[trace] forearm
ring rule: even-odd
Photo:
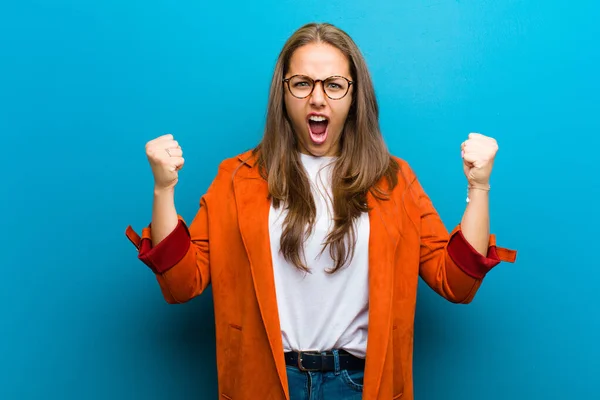
[[[469,200],[461,222],[461,229],[464,237],[471,246],[481,254],[485,256],[487,253],[489,241],[490,229],[489,206],[489,190],[469,189]]]
[[[178,217],[174,202],[174,188],[169,189],[155,189],[154,192],[153,209],[152,213],[151,232],[152,245],[155,246],[170,234],[176,227],[178,223]]]

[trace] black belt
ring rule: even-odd
[[[335,361],[333,353],[328,351],[324,353],[314,352],[288,352],[284,353],[286,365],[296,367],[302,371],[335,371]],[[339,350],[338,353],[340,370],[364,370],[365,366],[365,360],[357,357],[343,350]]]

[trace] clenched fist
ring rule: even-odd
[[[169,189],[174,187],[178,180],[178,172],[183,166],[184,162],[182,149],[170,133],[156,138],[150,141],[146,145],[146,154],[150,164],[154,178],[156,189]]]
[[[463,142],[461,146],[464,172],[470,185],[475,186],[488,187],[493,164],[498,148],[496,140],[478,133],[471,133],[466,141]]]

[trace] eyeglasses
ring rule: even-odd
[[[348,92],[350,87],[354,82],[342,76],[332,76],[322,80],[316,80],[304,75],[295,75],[289,78],[283,79],[283,82],[287,84],[291,94],[296,98],[303,99],[311,95],[316,85],[316,83],[321,82],[324,93],[332,100],[338,100],[344,97]]]

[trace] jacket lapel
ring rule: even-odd
[[[262,317],[280,380],[287,398],[289,399],[286,369],[283,353],[283,348],[275,287],[268,225],[270,205],[267,182],[261,177],[251,161],[245,161],[246,165],[242,165],[235,175],[234,186],[240,232],[249,259],[254,288]]]
[[[365,398],[377,398],[380,380],[382,375],[387,352],[392,325],[392,301],[394,276],[393,269],[394,264],[393,258],[399,238],[399,217],[394,213],[393,200],[383,201],[378,200],[369,193],[367,199],[370,210],[369,215],[370,226],[369,249],[369,319],[367,353],[365,372]]]

